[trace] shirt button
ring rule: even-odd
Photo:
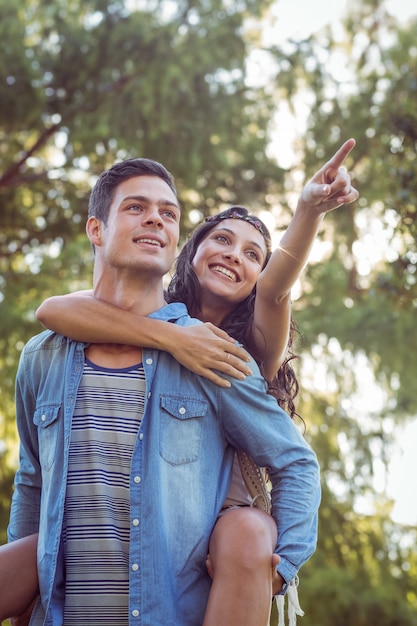
[[[41,417],[41,421],[44,422],[46,421],[46,416],[44,413]]]
[[[147,358],[146,360],[146,364],[148,365],[152,365],[153,361],[153,359],[151,358]]]
[[[139,568],[138,564],[134,563],[133,565],[132,563],[132,571],[137,571]]]
[[[140,433],[139,436],[139,438],[142,442],[143,439],[143,435],[144,437],[143,433]]]
[[[139,615],[139,611],[137,609],[133,609],[135,610],[132,610],[132,616],[134,617],[138,617]]]
[[[139,520],[136,518],[132,520],[133,527],[134,525],[135,527],[139,525]]]
[[[186,413],[186,409],[184,407],[180,407],[179,412],[182,416],[183,415]]]
[[[141,477],[139,476],[135,476],[134,478],[134,482],[138,484],[139,483],[141,482]]]

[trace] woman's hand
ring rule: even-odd
[[[246,351],[237,345],[234,340],[224,331],[209,322],[202,324],[184,327],[173,325],[172,342],[167,349],[175,359],[188,369],[197,374],[204,377],[222,387],[230,387],[231,383],[217,372],[222,373],[237,379],[242,380],[252,372],[246,364],[250,360]]]
[[[320,214],[328,212],[337,208],[343,204],[348,204],[353,202],[358,198],[359,194],[357,190],[351,185],[351,180],[343,164],[349,154],[356,144],[355,140],[352,138],[345,142],[327,163],[318,171],[304,188],[300,198],[300,200],[308,205],[317,209]]]
[[[281,575],[277,572],[276,568],[279,563],[280,559],[279,555],[273,554],[272,557],[272,594],[274,595],[278,594],[281,590],[285,582]]]

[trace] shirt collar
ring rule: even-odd
[[[185,304],[178,302],[173,302],[175,303],[168,304],[154,312],[147,317],[158,319],[164,321],[168,321],[175,322],[182,317],[188,317],[189,315]]]

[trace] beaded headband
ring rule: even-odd
[[[208,222],[217,223],[223,220],[228,219],[239,219],[247,222],[259,231],[268,242],[272,239],[268,230],[261,220],[249,214],[248,210],[244,207],[239,206],[235,206],[221,212],[221,213],[207,217],[204,222]]]

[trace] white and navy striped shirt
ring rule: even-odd
[[[145,380],[142,364],[124,369],[110,369],[98,367],[86,359],[83,376],[79,389],[73,418],[70,448],[63,535],[66,569],[64,626],[75,626],[92,624],[128,626],[129,573],[129,489],[131,458],[143,415],[145,392]]]

